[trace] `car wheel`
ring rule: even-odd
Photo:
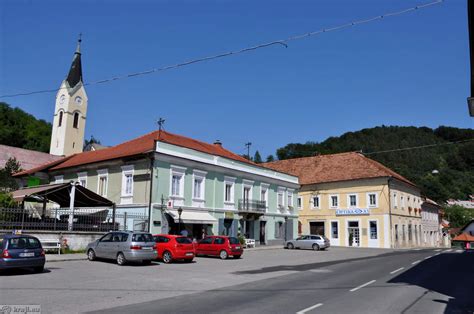
[[[96,260],[96,255],[94,251],[95,250],[90,249],[87,254],[88,259],[89,261],[93,261]]]
[[[240,259],[241,257],[241,255],[234,255],[233,258],[236,259]]]
[[[163,254],[163,258],[162,258],[164,263],[168,264],[171,263],[172,259],[172,256],[170,252],[169,251],[165,251]]]
[[[117,256],[117,264],[121,266],[125,265],[126,263],[126,259],[123,253],[119,253]]]
[[[228,257],[228,253],[224,250],[222,250],[219,255],[219,257],[223,260],[227,259]]]
[[[34,272],[37,273],[42,273],[44,270],[44,266],[37,266],[39,267],[34,267]]]
[[[319,251],[320,248],[318,244],[313,244],[312,249],[316,251]]]
[[[287,246],[288,249],[294,249],[294,245],[292,243],[288,243]]]

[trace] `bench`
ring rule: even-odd
[[[42,245],[42,248],[45,250],[53,250],[57,249],[58,250],[58,254],[60,254],[61,250],[61,243],[59,239],[39,239]]]
[[[245,242],[246,248],[255,248],[255,239],[245,239]]]

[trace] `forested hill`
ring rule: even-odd
[[[39,151],[44,152],[49,152],[52,128],[51,124],[43,120],[40,120],[18,108],[12,108],[7,104],[3,102],[0,102],[0,144]]]
[[[474,129],[464,129],[442,126],[436,129],[424,127],[412,127],[382,126],[373,128],[364,129],[356,132],[348,132],[339,137],[331,137],[320,143],[308,142],[301,144],[295,143],[289,144],[277,150],[277,156],[279,160],[301,157],[352,151],[361,151],[369,157],[378,161],[411,180],[418,185],[427,196],[437,201],[444,201],[450,198],[465,199],[469,195],[474,193],[474,140]],[[371,154],[369,153],[403,148],[445,143],[465,140],[472,140],[464,143],[441,145],[432,147]]]

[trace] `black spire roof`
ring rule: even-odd
[[[77,84],[83,80],[82,74],[81,55],[80,49],[81,41],[82,41],[80,36],[79,38],[77,48],[74,54],[73,60],[67,77],[66,80],[68,83],[70,88],[74,88]]]

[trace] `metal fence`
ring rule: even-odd
[[[0,208],[0,230],[31,230],[58,231],[86,231],[105,232],[113,230],[122,230],[145,231],[148,229],[148,216],[143,213],[131,212],[118,212],[110,208],[76,208],[72,210],[68,208],[52,208],[44,210],[33,208],[26,209],[16,208]]]

